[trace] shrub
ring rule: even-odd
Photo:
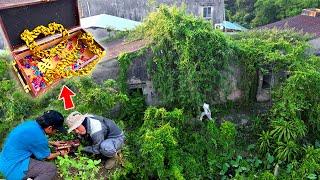
[[[85,180],[90,179],[102,179],[101,177],[99,178],[99,174],[98,173],[100,168],[99,163],[100,165],[100,160],[93,160],[79,154],[78,153],[77,157],[71,157],[67,155],[63,157],[57,157],[57,165],[59,169],[59,173],[60,177],[62,177],[67,180],[78,179]]]
[[[133,129],[140,128],[143,123],[143,121],[144,113],[147,107],[145,103],[145,99],[143,95],[142,95],[137,92],[136,92],[131,95],[128,96],[128,101],[122,105],[119,119],[121,119],[125,122],[126,122],[128,128]]]
[[[232,156],[235,150],[235,146],[236,130],[235,124],[232,123],[228,121],[224,121],[226,122],[223,122],[220,128],[220,136],[219,140],[221,141],[222,147],[225,152],[223,153],[230,157]]]
[[[258,141],[259,145],[259,150],[261,154],[266,154],[271,149],[272,143],[272,136],[270,132],[271,131],[262,131],[262,132]]]
[[[282,141],[284,142],[292,140],[298,140],[306,135],[306,129],[307,131],[305,124],[304,125],[303,121],[299,120],[286,121],[282,119],[279,119],[272,121],[272,125],[271,125],[273,129],[271,132],[271,134],[277,143],[277,141]]]
[[[176,154],[175,153],[177,146],[177,141],[174,134],[175,129],[168,124],[162,126],[153,130],[147,130],[142,136],[139,142],[141,145],[141,149],[140,149],[142,161],[144,162],[143,166],[144,172],[143,176],[151,178],[154,176],[162,179],[166,177],[180,176],[180,168],[178,164],[174,160]]]

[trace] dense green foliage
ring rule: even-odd
[[[262,30],[264,31],[257,30],[238,34],[233,36],[236,44],[239,65],[242,67],[242,83],[239,87],[243,90],[245,102],[255,100],[258,84],[258,73],[264,74],[271,73],[275,74],[282,72],[290,71],[301,64],[308,56],[305,52],[308,46],[306,40],[308,40],[309,36],[303,36],[299,33],[289,30],[284,31],[272,30]]]
[[[251,23],[252,21],[255,17],[254,9],[254,3],[257,1],[255,0],[229,0],[225,2],[226,12],[226,19],[230,21],[234,21],[237,22],[246,27],[249,28],[251,27]]]
[[[271,119],[272,119],[270,131],[270,140],[272,145],[268,150],[273,150],[278,160],[290,162],[296,159],[300,159],[303,154],[303,146],[315,144],[319,138],[319,130],[318,123],[320,112],[318,108],[319,106],[319,97],[317,92],[320,86],[318,82],[320,77],[319,71],[315,70],[305,69],[306,70],[293,72],[293,73],[283,86],[276,93],[275,100],[276,100],[271,112]]]
[[[127,83],[128,76],[127,76],[130,65],[132,64],[134,60],[144,55],[145,55],[146,51],[146,47],[135,52],[127,53],[120,54],[118,58],[119,66],[120,66],[119,73],[118,81],[120,84],[120,88],[122,92],[127,93],[128,90]]]
[[[214,94],[219,93],[223,79],[220,72],[225,69],[229,58],[233,52],[231,46],[223,34],[217,31],[213,31],[212,25],[208,22],[197,18],[191,15],[187,15],[185,11],[174,7],[170,8],[162,6],[155,12],[150,14],[142,26],[144,37],[151,41],[150,45],[153,55],[151,63],[149,67],[149,71],[154,85],[161,97],[161,101],[169,108],[175,107],[182,108],[191,112],[197,112],[201,104],[205,102],[211,103],[218,100]]]
[[[106,80],[103,84],[99,84],[95,83],[91,77],[84,77],[71,81],[66,81],[65,84],[77,94],[74,98],[74,102],[76,106],[74,110],[85,113],[87,112],[104,116],[110,116],[113,107],[118,104],[126,102],[128,99],[126,95],[120,92],[120,90],[117,84],[114,80]],[[60,91],[62,85],[55,88],[50,92],[45,95],[38,100],[39,105],[43,108],[44,106],[47,109],[56,109],[60,111],[64,115],[68,115],[68,111],[64,110],[62,101],[56,98]]]
[[[25,96],[24,93],[15,90],[16,88],[14,81],[11,80],[9,70],[8,72],[9,66],[9,62],[5,61],[0,61],[0,91],[1,95],[0,100],[1,98],[0,105],[0,144],[2,144],[4,138],[8,132],[12,127],[16,125],[23,119],[27,117],[32,114],[31,109],[37,104],[30,99],[30,98]]]
[[[101,161],[102,160],[97,160],[89,159],[88,157],[78,154],[77,153],[77,158],[71,157],[67,155],[63,157],[57,157],[57,166],[59,169],[60,173],[60,177],[66,180],[72,180],[77,179],[81,180],[94,179],[100,179],[99,172],[100,166],[98,166]]]
[[[249,28],[263,25],[267,24],[289,17],[297,15],[301,13],[303,9],[307,8],[311,8],[320,7],[320,0],[227,0],[226,3],[227,15],[227,19],[238,22],[245,26]]]
[[[227,53],[221,64],[228,63],[231,59],[237,62],[242,70],[240,89],[244,92],[242,102],[249,106],[254,102],[257,91],[258,74],[275,74],[283,73],[288,74],[278,79],[276,86],[272,86],[273,105],[270,111],[252,122],[251,137],[256,144],[244,144],[245,147],[237,148],[236,137],[242,137],[244,134],[237,134],[235,127],[231,122],[225,122],[219,127],[211,121],[204,123],[193,120],[187,113],[180,114],[182,121],[176,119],[163,109],[148,108],[145,113],[142,124],[130,125],[133,130],[129,137],[129,143],[125,151],[127,164],[123,170],[116,171],[113,175],[114,179],[131,178],[158,178],[162,179],[171,178],[179,179],[208,178],[247,178],[276,179],[276,176],[286,179],[297,178],[303,178],[316,179],[319,174],[319,162],[316,157],[319,150],[314,146],[318,143],[318,91],[319,65],[319,59],[308,54],[307,40],[311,38],[292,31],[267,30],[269,31],[252,31],[232,36],[232,44],[225,39],[219,39],[227,44],[226,49]],[[201,81],[201,77],[192,75],[191,71],[200,76],[200,71],[192,71],[196,65],[207,62],[197,56],[189,56],[189,52],[201,52],[213,56],[210,51],[189,48],[191,37],[198,32],[200,28],[210,30],[200,25],[194,26],[192,21],[186,21],[180,16],[189,17],[174,9],[169,9],[162,7],[146,21],[144,26],[145,34],[151,41],[151,48],[154,55],[149,71],[156,86],[157,90],[162,94],[163,105],[169,108],[179,107],[190,113],[190,107],[196,107],[199,99],[188,93],[200,85],[191,80]],[[187,89],[184,81],[190,80],[187,93],[179,88]],[[221,72],[226,69],[216,69],[219,78],[223,79]],[[187,65],[188,69],[187,73],[183,72],[185,66],[179,67],[181,65]],[[198,90],[199,94],[205,95],[205,91]],[[157,31],[157,29],[165,29],[166,31]],[[191,34],[186,35],[184,30]],[[211,91],[216,90],[211,86]],[[188,100],[183,97],[188,95]],[[180,101],[175,103],[174,99]],[[188,107],[183,105],[187,103]],[[172,117],[167,119],[163,117]]]
[[[116,179],[128,178],[129,179],[151,179],[149,178],[164,179],[168,178],[177,179],[202,178],[217,177],[222,168],[222,165],[234,155],[236,131],[234,123],[224,122],[220,128],[212,121],[204,123],[196,120],[192,120],[184,114],[182,110],[176,109],[172,111],[167,111],[163,108],[149,107],[144,114],[143,123],[141,126],[137,125],[134,132],[128,133],[128,143],[123,153],[126,155],[126,165],[122,171],[116,171],[112,177]]]
[[[312,160],[311,171],[307,170],[305,157],[308,150],[314,153],[318,151],[313,147],[318,142],[319,136],[318,121],[320,112],[318,108],[318,96],[319,86],[318,82],[320,77],[319,66],[320,59],[309,54],[307,42],[309,37],[301,35],[292,31],[282,31],[271,30],[267,31],[256,31],[240,34],[234,37],[239,49],[239,59],[245,71],[244,78],[249,81],[245,83],[245,91],[250,92],[257,86],[256,79],[252,81],[252,77],[257,77],[257,72],[276,74],[280,72],[285,72],[286,76],[279,80],[277,85],[272,88],[272,97],[273,105],[266,119],[268,128],[261,132],[258,142],[259,153],[262,157],[269,153],[275,157],[275,162],[282,168],[288,168],[287,172],[280,171],[280,176],[286,177],[291,173],[295,175],[289,178],[305,178],[310,175],[308,178],[317,177],[319,173],[316,168],[320,162],[316,160]],[[248,82],[254,85],[247,86]],[[247,100],[253,97],[247,96]],[[253,90],[253,94],[257,93]],[[302,147],[308,147],[307,149]]]

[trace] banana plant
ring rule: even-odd
[[[299,145],[297,144],[293,141],[289,141],[285,143],[283,142],[277,142],[278,147],[275,149],[276,157],[279,161],[287,161],[289,162],[297,157],[300,149]]]

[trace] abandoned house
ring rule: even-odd
[[[320,57],[320,9],[304,9],[301,14],[293,17],[288,18],[272,23],[259,27],[257,29],[280,29],[278,30],[287,29],[292,29],[295,31],[311,35],[311,40],[310,38],[309,43],[312,47],[309,53],[312,53]],[[275,74],[270,71],[269,73],[264,75],[261,73],[259,73],[259,83],[257,95],[257,101],[266,101],[270,100],[271,92],[271,88],[282,78],[287,76],[287,72],[282,72],[278,74]]]
[[[313,53],[319,54],[320,44],[320,10],[316,9],[307,9],[300,15],[286,19],[260,27],[258,29],[271,29],[275,28],[280,29],[294,29],[299,32],[307,33],[313,35],[309,42],[313,48]],[[155,93],[152,87],[152,83],[146,71],[146,62],[147,58],[143,56],[143,58],[136,60],[129,69],[128,76],[128,84],[130,88],[141,88],[143,93],[147,96],[147,102],[150,104],[154,103],[156,99]],[[265,67],[270,70],[269,73],[258,72],[258,84],[256,98],[257,102],[267,102],[271,100],[271,92],[273,87],[288,76],[287,72],[280,72],[276,73],[272,72],[272,67]],[[221,90],[220,98],[223,101],[228,100],[235,101],[241,98],[242,92],[237,85],[240,80],[241,72],[240,68],[235,64],[230,64],[229,71],[225,75],[230,86],[230,90],[228,94],[224,94]],[[113,53],[113,57],[106,61],[100,63],[97,69],[94,73],[94,77],[99,81],[109,78],[116,78],[118,71],[118,65],[116,59],[118,53],[111,49],[111,53]],[[116,46],[123,47],[131,47],[131,51],[128,52],[136,51],[143,47],[143,41],[138,42],[133,42],[127,43],[121,42]],[[108,68],[113,70],[103,74],[99,69]]]

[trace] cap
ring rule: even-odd
[[[61,132],[66,132],[66,130],[63,125],[64,122],[64,118],[60,112],[53,110],[48,110],[50,111],[46,111],[41,117],[43,118],[47,125],[52,126],[53,126],[53,128]]]
[[[76,112],[72,112],[66,119],[66,123],[69,129],[68,128],[68,133],[69,133],[73,130],[79,127],[85,119],[88,116],[84,115],[83,116],[80,112],[74,111]]]

